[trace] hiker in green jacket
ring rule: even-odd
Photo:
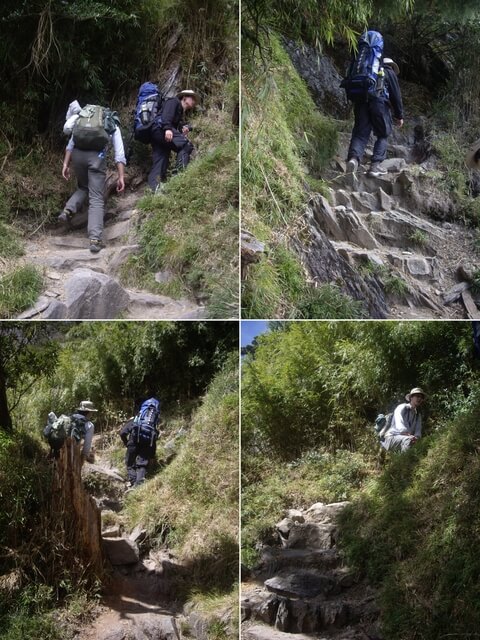
[[[424,402],[426,397],[425,392],[418,387],[413,389],[405,396],[406,402],[397,406],[394,413],[391,424],[385,435],[382,445],[386,450],[400,451],[403,452],[415,444],[422,434],[422,418],[420,413],[420,409]]]

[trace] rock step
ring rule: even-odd
[[[288,571],[285,570],[264,581],[264,585],[268,591],[287,598],[307,599],[338,594],[343,590],[352,587],[355,581],[353,574],[346,570],[328,573],[311,570],[297,569]]]
[[[313,568],[326,571],[339,568],[342,561],[335,549],[330,549],[323,550],[312,549],[281,548],[267,547],[262,550],[262,556],[259,564],[255,569],[255,576],[269,577],[280,571],[287,569],[285,568],[300,569],[309,569]]]
[[[374,595],[365,595],[365,588],[361,587],[361,592],[354,592],[327,598],[323,595],[313,598],[289,598],[264,591],[253,593],[247,593],[241,600],[241,609],[242,621],[262,622],[282,631],[290,633],[313,633],[329,631],[339,629],[366,622],[371,623],[377,621],[379,614],[379,610],[374,601]]]

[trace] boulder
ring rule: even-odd
[[[369,213],[378,209],[378,202],[376,197],[371,193],[364,191],[362,192],[354,192],[351,194],[352,204],[353,209],[361,213]]]
[[[408,271],[412,276],[417,277],[427,277],[431,275],[431,267],[428,261],[424,258],[416,257],[406,259],[406,264]]]
[[[404,158],[392,158],[384,160],[381,164],[381,167],[388,171],[390,173],[397,173],[401,171],[406,168],[407,164]]]
[[[330,524],[319,524],[312,522],[308,522],[303,524],[296,524],[291,530],[286,545],[288,548],[307,549],[329,549],[333,547],[335,543],[336,527]]]
[[[154,277],[156,282],[162,284],[167,284],[171,282],[175,277],[175,275],[173,271],[166,269],[165,270],[157,272]]]
[[[292,640],[292,634],[283,632],[274,628],[261,625],[257,625],[251,627],[246,630],[245,635],[246,640]],[[294,640],[311,640],[311,636],[300,634],[295,634]]]
[[[109,226],[104,229],[103,236],[105,241],[113,241],[126,235],[129,233],[131,224],[130,220],[126,220],[115,223]]]
[[[305,520],[304,516],[302,512],[302,511],[294,509],[289,509],[288,511],[287,509],[286,517],[294,522],[298,522],[303,523]]]
[[[125,538],[113,538],[105,537],[103,540],[103,544],[104,550],[112,565],[123,565],[136,564],[139,560],[139,553],[138,546],[133,542]]]
[[[380,187],[378,190],[379,201],[380,207],[383,211],[390,211],[394,206],[394,202],[390,196]]]
[[[330,523],[336,523],[339,514],[342,513],[345,508],[352,503],[345,501],[343,502],[326,504],[318,503],[313,504],[306,512],[306,516],[308,520],[319,524]]]
[[[67,309],[66,305],[62,302],[58,300],[52,300],[50,304],[47,308],[42,314],[42,319],[65,319],[67,316]]]
[[[65,302],[67,309],[67,317],[81,319],[85,318],[92,319],[116,319],[127,309],[129,302],[129,295],[117,281],[106,275],[87,269],[76,269],[65,284]]]
[[[17,319],[29,319],[39,315],[47,309],[51,305],[52,299],[45,296],[40,296],[33,307],[31,307],[19,315]]]

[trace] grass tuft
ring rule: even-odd
[[[43,279],[38,270],[33,265],[25,265],[16,268],[0,277],[0,318],[11,318],[33,305],[36,301],[42,289]]]

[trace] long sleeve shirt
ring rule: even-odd
[[[92,444],[94,432],[94,426],[92,422],[88,421],[85,424],[86,433],[85,434],[83,446],[81,454],[86,457],[89,454]]]
[[[162,107],[161,116],[162,126],[164,130],[171,130],[175,129],[180,130],[182,123],[184,113],[181,101],[177,97],[173,97],[166,100]]]
[[[403,109],[403,104],[400,87],[397,76],[391,68],[385,66],[385,75],[389,96],[389,101],[392,111],[394,117],[399,120],[404,118]]]
[[[123,140],[120,129],[121,128],[117,127],[114,133],[109,136],[113,144],[115,161],[117,163],[127,164],[124,148]],[[75,147],[72,134],[70,138],[66,148],[67,151],[72,151]]]
[[[420,413],[411,406],[410,403],[402,403],[396,407],[390,428],[387,432],[385,436],[400,435],[413,435],[418,438],[421,438],[422,428],[422,422]]]

